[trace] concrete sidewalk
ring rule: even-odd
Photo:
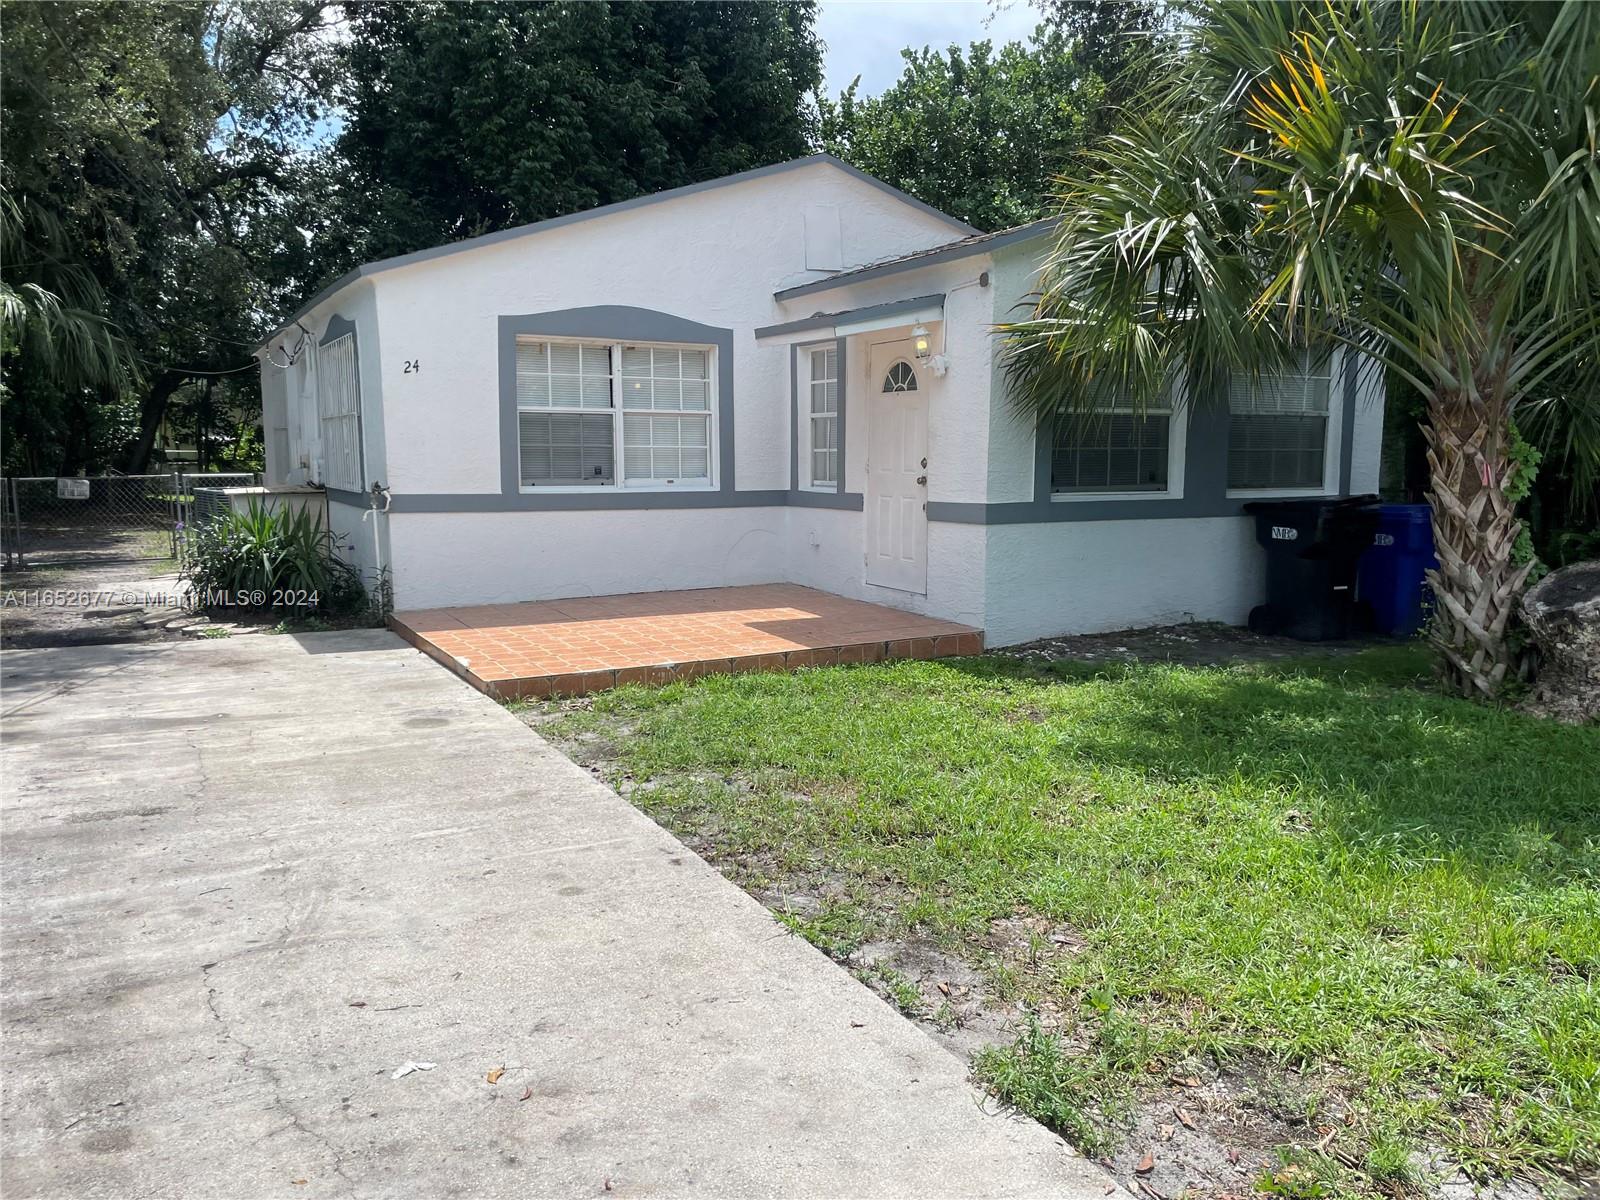
[[[8,652],[3,660],[4,899],[3,1190],[6,1196],[140,1196],[1031,1195],[1103,1197],[1111,1180],[1035,1123],[985,1109],[957,1061],[672,838],[477,692],[383,631]],[[391,1078],[409,1060],[437,1066]]]

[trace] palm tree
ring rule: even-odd
[[[1029,317],[1004,327],[1011,392],[1022,411],[1046,424],[1092,406],[1095,393],[1110,385],[1146,403],[1182,373],[1199,396],[1226,371],[1273,372],[1304,348],[1343,345],[1412,382],[1425,396],[1433,521],[1440,566],[1430,577],[1441,608],[1433,634],[1447,678],[1465,694],[1494,695],[1509,668],[1507,628],[1528,569],[1511,561],[1519,523],[1506,497],[1510,419],[1519,406],[1594,398],[1600,301],[1600,4],[1370,0],[1319,3],[1198,1],[1185,11],[1183,45],[1160,76],[1160,99],[1137,124],[1097,149],[1080,178],[1063,181],[1062,222]]]
[[[19,353],[37,377],[65,389],[114,388],[138,378],[138,360],[117,326],[103,315],[107,304],[99,283],[88,269],[74,260],[63,224],[55,215],[0,184],[0,259],[5,277],[0,280],[0,360]]]

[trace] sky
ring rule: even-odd
[[[964,47],[974,41],[988,39],[998,43],[1026,40],[1040,20],[1039,10],[1023,0],[820,0],[817,32],[826,45],[824,94],[833,98],[860,74],[860,95],[880,94],[901,75],[900,51],[905,47],[946,49],[952,42]]]

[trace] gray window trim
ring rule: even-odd
[[[520,315],[503,315],[498,318],[501,457],[501,498],[518,502],[501,507],[542,510],[673,507],[694,507],[681,501],[690,494],[732,497],[734,493],[734,411],[733,330],[709,326],[656,310],[608,305]],[[588,493],[522,493],[518,459],[519,433],[516,388],[516,340],[523,335],[557,338],[605,339],[611,341],[715,346],[717,363],[717,488],[696,493],[628,489],[618,485]],[[411,511],[459,511],[453,509]]]
[[[831,339],[837,355],[838,389],[838,476],[832,491],[801,486],[799,454],[802,415],[798,385],[798,359],[800,353],[827,347],[828,341],[790,344],[790,383],[791,405],[790,454],[790,486],[784,502],[792,506],[862,511],[864,507],[864,494],[847,492],[844,487],[847,459],[847,408],[848,402],[846,338]]]
[[[1122,498],[1099,501],[1078,498],[1069,504],[1051,500],[1051,439],[1041,431],[1035,435],[1034,497],[1027,501],[992,503],[929,501],[927,511],[930,522],[989,525],[1046,523],[1060,521],[1140,520],[1241,516],[1252,497],[1227,497],[1227,475],[1229,415],[1225,396],[1218,387],[1201,402],[1190,404],[1184,453],[1184,495],[1172,498]],[[1351,352],[1343,357],[1344,407],[1340,422],[1341,454],[1339,496],[1350,495],[1351,450],[1353,443],[1359,356]]]

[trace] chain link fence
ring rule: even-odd
[[[181,548],[181,536],[191,512],[195,487],[252,486],[259,480],[254,473],[189,474],[174,472],[155,475],[109,475],[86,477],[13,477],[0,480],[0,543],[7,566],[139,561],[177,558]]]

